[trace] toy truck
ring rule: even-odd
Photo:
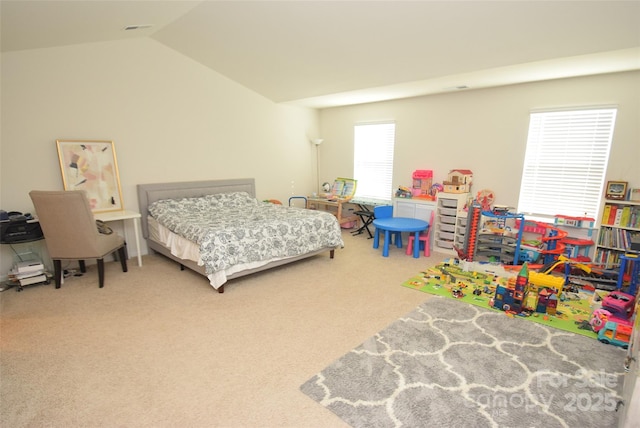
[[[632,331],[632,327],[614,322],[608,321],[602,329],[598,333],[598,340],[603,343],[622,347],[622,348],[626,349],[628,348]]]

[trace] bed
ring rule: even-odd
[[[141,218],[142,234],[147,243],[149,250],[163,255],[179,263],[181,268],[189,268],[207,277],[211,285],[220,293],[224,292],[224,284],[229,280],[297,261],[326,252],[333,259],[335,249],[343,247],[340,225],[335,217],[330,213],[267,203],[255,199],[255,179],[231,179],[185,182],[140,184],[137,187]]]

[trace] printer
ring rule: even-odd
[[[44,238],[41,227],[38,221],[29,215],[24,215],[16,213],[14,215],[2,216],[2,220],[0,220],[0,243],[7,244],[34,241],[40,240]]]

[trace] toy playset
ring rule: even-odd
[[[433,172],[432,170],[417,170],[412,173],[413,185],[411,191],[412,196],[416,198],[434,199],[435,194],[434,196],[431,192],[432,188]]]
[[[470,192],[473,175],[472,171],[465,169],[457,169],[449,171],[447,180],[442,183],[433,183],[433,170],[415,170],[412,174],[412,186],[399,186],[395,194],[396,197],[405,198],[414,198],[430,200],[435,200],[438,193],[442,192],[451,193],[466,193]]]
[[[402,284],[403,286],[431,294],[452,298],[478,306],[503,311],[507,316],[517,317],[600,340],[599,334],[609,343],[620,346],[629,346],[624,340],[625,328],[620,326],[630,326],[633,319],[634,297],[620,291],[589,290],[569,284],[565,284],[565,278],[556,274],[543,273],[532,271],[526,263],[517,270],[505,269],[505,265],[463,261],[454,258],[425,270]],[[600,333],[607,323],[611,323],[605,333]],[[613,327],[615,333],[610,333]]]
[[[474,200],[468,200],[463,246],[453,245],[458,257],[424,271],[402,285],[425,292],[458,299],[473,304],[502,311],[513,317],[517,316],[598,339],[602,342],[624,347],[628,346],[640,273],[640,254],[632,252],[620,255],[620,269],[608,270],[592,262],[590,252],[594,244],[592,233],[596,230],[594,218],[557,214],[552,223],[529,220],[521,214],[511,212],[508,206],[494,205],[495,197],[493,191],[486,189],[478,192]],[[432,183],[433,172],[429,170],[415,170],[412,176],[413,184],[411,188],[399,188],[396,196],[434,198],[438,191],[449,193],[470,193],[473,175],[470,170],[456,169],[450,171],[442,185]]]
[[[630,331],[635,311],[637,284],[640,273],[640,257],[636,254],[624,255],[632,267],[620,268],[622,272],[633,272],[626,281],[622,275],[594,266],[588,256],[590,247],[594,245],[591,235],[594,224],[593,218],[556,215],[553,224],[527,220],[523,215],[510,213],[507,206],[489,206],[488,195],[483,202],[478,196],[468,207],[463,249],[454,246],[459,258],[449,260],[425,271],[407,281],[402,285],[428,293],[454,298],[476,305],[499,310],[512,317],[520,317],[597,339],[604,343],[625,347],[629,346]],[[586,232],[585,236],[571,237],[566,229]],[[491,204],[495,198],[491,192]]]
[[[470,192],[472,183],[473,176],[473,172],[471,170],[463,169],[454,169],[449,172],[448,177],[443,183],[445,193],[466,193]]]

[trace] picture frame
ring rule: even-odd
[[[64,190],[86,190],[90,203],[93,212],[120,211],[124,209],[114,141],[100,140],[68,140],[58,139],[56,142]]]
[[[640,202],[640,188],[631,188],[629,192],[629,200],[635,202]]]
[[[628,182],[618,181],[608,181],[607,184],[605,194],[605,198],[611,200],[624,200],[626,197],[626,193]]]

